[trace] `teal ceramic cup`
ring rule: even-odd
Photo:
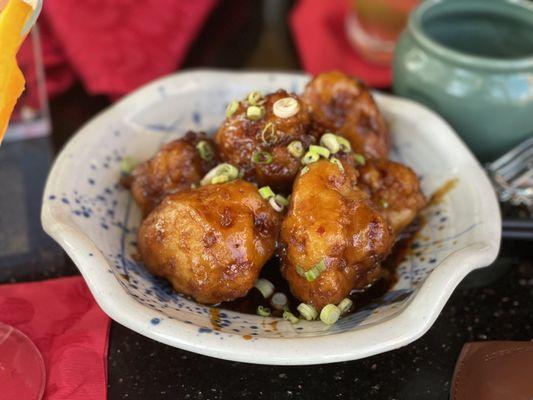
[[[441,115],[451,124],[481,161],[493,160],[527,137],[533,136],[533,3],[523,0],[426,0],[411,14],[408,24],[397,45],[394,58],[394,93],[421,102]]]

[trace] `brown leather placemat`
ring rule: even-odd
[[[490,341],[482,342],[467,343],[462,350],[455,368],[450,396],[451,400],[533,400],[533,342]]]

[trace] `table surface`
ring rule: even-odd
[[[455,291],[434,325],[421,339],[398,350],[356,361],[324,365],[287,367],[252,365],[215,359],[172,348],[142,336],[114,322],[111,327],[108,374],[108,399],[290,399],[294,398],[405,399],[447,399],[454,366],[462,346],[467,342],[481,340],[532,340],[533,336],[533,262],[531,242],[504,240],[499,258],[494,265],[470,274]],[[4,144],[0,153],[0,185],[11,188],[0,195],[0,283],[36,280],[76,274],[77,270],[59,247],[43,233],[39,219],[41,195],[47,173],[54,156],[72,133],[88,119],[110,103],[105,97],[88,96],[80,84],[50,102],[54,129],[51,137]],[[286,21],[292,2],[283,0],[270,0],[263,3],[244,1],[222,2],[209,19],[203,31],[191,48],[184,67],[300,69]]]

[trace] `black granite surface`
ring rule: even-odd
[[[454,365],[464,342],[481,340],[533,340],[533,242],[504,239],[499,259],[493,266],[471,273],[455,291],[433,327],[419,340],[403,348],[362,360],[325,365],[289,367],[253,365],[219,360],[187,352],[155,342],[113,322],[110,337],[108,376],[108,399],[198,399],[202,400],[231,399],[447,399]],[[51,108],[54,128],[52,137],[13,143],[4,143],[0,149],[0,268],[0,283],[46,279],[54,277],[76,274],[77,270],[59,248],[41,231],[39,218],[41,191],[53,156],[78,127],[109,103],[108,99],[88,95],[79,84],[51,102]],[[298,69],[298,64],[286,25],[286,17],[291,1],[252,2],[237,0],[222,2],[193,46],[186,61],[187,67],[206,66],[244,68]]]

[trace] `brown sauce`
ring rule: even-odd
[[[356,290],[351,292],[349,297],[354,301],[354,308],[349,312],[356,312],[367,305],[374,302],[384,295],[395,285],[398,280],[396,269],[405,259],[409,253],[411,246],[416,234],[422,227],[424,222],[421,218],[417,218],[402,234],[394,246],[392,251],[388,258],[382,263],[383,272],[382,277],[373,284],[362,290]],[[253,288],[245,297],[230,302],[226,302],[219,305],[220,308],[231,310],[243,313],[255,314],[259,305],[270,308],[274,317],[282,317],[283,310],[274,310],[268,300],[263,298],[261,294],[257,289]],[[260,278],[268,279],[275,287],[275,292],[283,292],[287,297],[291,311],[297,315],[296,307],[301,303],[291,293],[287,282],[282,276],[280,270],[280,259],[276,256],[269,260],[261,272]],[[276,325],[272,325],[272,329],[276,330]]]
[[[417,218],[401,233],[390,254],[382,263],[383,274],[376,282],[361,290],[355,290],[350,293],[350,297],[354,303],[350,313],[354,313],[368,305],[377,301],[389,291],[398,282],[397,267],[413,252],[412,245],[415,240],[421,239],[420,232],[427,222],[420,213]],[[270,308],[274,317],[281,317],[283,311],[273,309],[268,299],[264,299],[259,291],[254,288],[244,297],[230,302],[220,303],[220,308],[251,314],[255,314],[259,305]],[[262,270],[260,277],[267,279],[275,285],[275,292],[281,292],[287,295],[289,305],[292,312],[296,314],[296,307],[300,302],[291,293],[287,282],[281,275],[279,258],[275,256],[269,260]],[[452,179],[446,182],[431,195],[426,208],[441,203],[447,194],[456,187],[458,180]],[[273,325],[274,331],[277,326]]]
[[[430,198],[426,207],[429,207],[433,205],[440,204],[446,195],[457,186],[458,182],[458,178],[453,178],[455,179],[451,179],[446,182],[432,194]]]

